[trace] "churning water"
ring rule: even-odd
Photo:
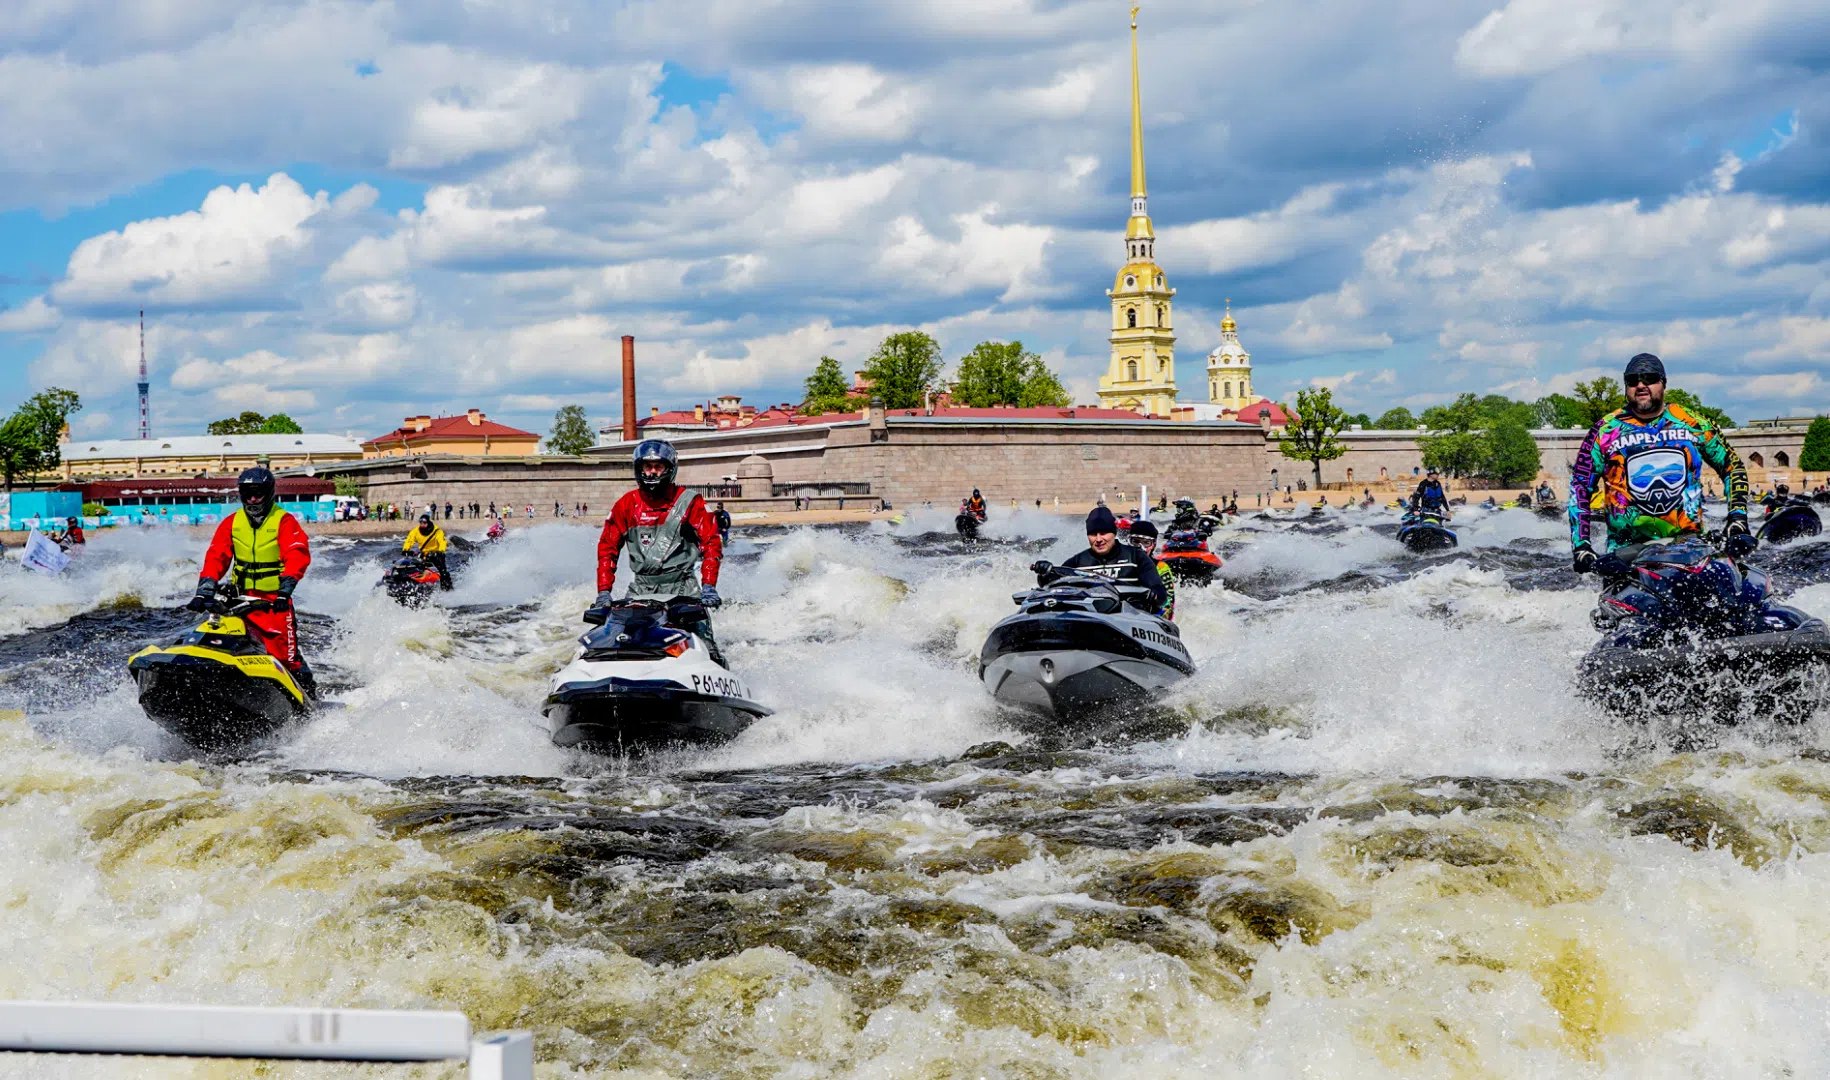
[[[983,548],[962,552],[940,513],[893,528],[761,531],[736,539],[717,630],[732,659],[776,712],[722,750],[628,762],[572,758],[549,745],[538,712],[547,676],[566,660],[590,594],[594,528],[530,527],[463,560],[457,589],[422,611],[400,609],[373,588],[393,544],[320,538],[301,598],[306,646],[336,707],[238,760],[202,760],[143,719],[124,668],[134,646],[180,627],[199,553],[196,539],[167,533],[102,534],[58,580],[0,565],[0,705],[25,714],[0,724],[0,997],[461,1008],[481,1027],[535,1030],[545,1077],[1197,1077],[1826,1076],[1830,1058],[1830,725],[1744,726],[1703,739],[1650,701],[1644,725],[1605,719],[1571,694],[1593,592],[1568,573],[1562,525],[1517,510],[1461,515],[1462,549],[1423,558],[1402,551],[1383,512],[1288,521],[1251,518],[1221,533],[1224,588],[1182,591],[1179,622],[1202,671],[1173,699],[1190,732],[1141,745],[1061,750],[1024,744],[976,681],[976,650],[1034,559],[1068,554],[1076,522],[1043,514],[994,517]],[[8,1076],[250,1076],[250,1064],[11,1059]],[[1830,543],[1756,555],[1808,611],[1830,616]],[[263,1067],[260,1076],[381,1076],[380,1070],[312,1064]],[[385,1075],[456,1077],[456,1067],[421,1066]]]

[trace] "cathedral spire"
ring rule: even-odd
[[[1147,194],[1143,144],[1137,39],[1137,15],[1140,8],[1134,5],[1131,9],[1131,64],[1132,70],[1131,93],[1131,191],[1133,202],[1133,216],[1145,214],[1144,204]]]

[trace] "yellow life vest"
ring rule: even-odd
[[[280,586],[279,580],[283,566],[279,534],[281,519],[287,516],[287,512],[276,508],[267,515],[258,530],[254,527],[243,510],[237,510],[232,519],[232,546],[235,563],[234,572],[237,587],[244,592],[277,592]]]

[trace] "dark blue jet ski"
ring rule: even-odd
[[[1445,526],[1441,514],[1431,511],[1417,511],[1406,514],[1396,538],[1413,552],[1424,553],[1451,549],[1459,546],[1456,534]]]

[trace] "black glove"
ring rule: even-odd
[[[293,610],[293,602],[289,597],[277,596],[272,598],[264,599],[255,602],[257,606],[249,610],[264,610],[276,613]]]
[[[614,598],[612,590],[605,590],[598,593],[590,606],[593,609],[606,609],[612,607],[614,603]]]
[[[1574,572],[1580,575],[1594,572],[1598,561],[1596,554],[1591,546],[1586,543],[1575,545],[1573,552],[1573,566]]]
[[[201,579],[198,584],[195,594],[185,606],[190,610],[200,612],[208,610],[215,598],[217,587],[215,580]]]
[[[1596,572],[1605,578],[1620,578],[1633,576],[1634,572],[1631,564],[1610,552],[1600,557],[1596,562],[1594,568]]]
[[[1040,578],[1050,573],[1053,569],[1052,564],[1045,560],[1040,560],[1030,564],[1029,570]]]
[[[1731,558],[1741,558],[1754,551],[1757,546],[1757,540],[1752,534],[1745,514],[1734,514],[1730,513],[1724,535],[1723,551]]]
[[[280,597],[290,600],[299,582],[296,578],[282,575],[279,579],[279,585],[277,592]]]
[[[702,586],[701,604],[708,609],[715,609],[721,606],[722,600],[714,586]]]

